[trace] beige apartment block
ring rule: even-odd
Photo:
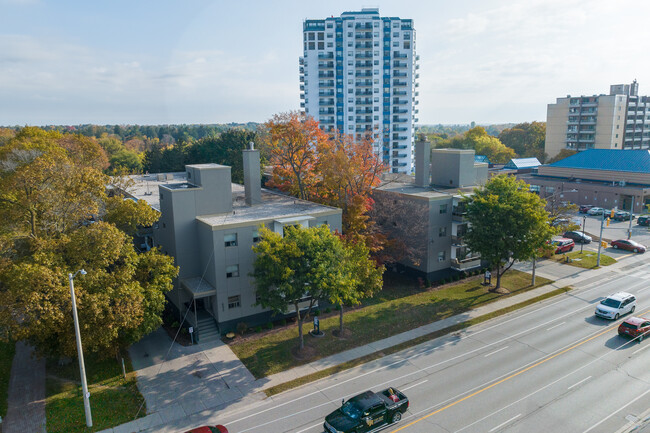
[[[592,149],[613,149],[617,150],[650,148],[650,96],[638,96],[638,84],[635,80],[631,85],[611,85],[609,95],[602,94],[598,95],[557,98],[556,103],[547,105],[547,122],[545,150],[548,157],[552,158],[565,149],[577,151]]]

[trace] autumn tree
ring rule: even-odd
[[[470,226],[465,239],[470,250],[480,253],[482,260],[487,261],[497,277],[496,289],[501,289],[501,277],[517,260],[524,261],[535,257],[538,252],[553,235],[553,231],[548,222],[548,214],[545,208],[545,202],[536,194],[529,192],[529,185],[510,176],[500,175],[489,180],[485,186],[474,189],[474,193],[464,199],[468,219]]]
[[[504,129],[498,136],[499,140],[506,146],[514,150],[518,157],[536,157],[542,164],[545,160],[545,147],[546,125],[544,122],[534,122],[528,123],[521,123],[516,125],[511,128]]]
[[[438,141],[435,147],[440,148],[447,148],[470,149],[475,150],[476,155],[486,155],[492,163],[506,163],[516,156],[514,150],[507,147],[502,143],[496,137],[489,135],[483,127],[477,126],[471,129],[461,136],[456,136],[448,140]]]
[[[13,338],[26,340],[33,345],[40,355],[73,357],[76,351],[68,281],[68,274],[83,268],[88,274],[75,278],[75,288],[81,333],[85,351],[106,354],[115,354],[160,326],[160,318],[164,305],[164,293],[172,287],[172,278],[178,273],[172,259],[154,250],[141,254],[137,254],[129,237],[112,225],[101,222],[78,229],[57,239],[39,239],[37,252],[4,267],[0,273],[0,308],[3,312],[2,327],[9,330]]]
[[[311,117],[297,112],[289,112],[275,115],[265,124],[268,132],[265,144],[266,150],[270,156],[270,164],[274,167],[272,177],[268,185],[279,189],[301,199],[310,200],[319,179],[316,170],[320,154],[329,141],[328,135],[319,128],[318,122]]]
[[[350,281],[350,275],[342,265],[346,258],[345,249],[340,239],[325,226],[304,229],[296,226],[285,226],[283,236],[264,228],[260,230],[262,240],[252,248],[256,254],[251,276],[254,277],[258,300],[257,304],[271,309],[276,313],[286,314],[290,305],[294,307],[297,317],[300,350],[304,349],[303,323],[318,300],[327,298],[334,290],[338,290]],[[309,303],[307,308],[301,311],[300,304],[305,301]]]
[[[566,149],[561,149],[559,153],[550,159],[547,163],[550,164],[559,161],[568,157],[576,154],[578,152],[575,150],[568,149],[564,148]]]
[[[130,236],[136,236],[139,227],[150,227],[160,218],[160,212],[150,206],[143,200],[138,200],[124,199],[122,196],[119,195],[105,199],[105,213],[102,217],[102,220],[112,224]]]

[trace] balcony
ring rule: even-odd
[[[360,108],[355,110],[355,114],[372,114],[373,112],[374,111],[370,108],[366,108],[360,109]]]
[[[401,78],[406,77],[409,75],[405,72],[395,71],[393,73],[393,77],[399,77]]]
[[[371,80],[358,80],[355,82],[355,86],[358,87],[372,87],[373,85],[373,81]]]
[[[406,158],[408,155],[404,153],[393,152],[392,157],[395,158]]]
[[[394,126],[393,131],[398,132],[405,132],[409,130],[409,128],[405,127],[395,127]]]
[[[373,94],[372,90],[366,89],[364,90],[356,90],[355,93],[356,96],[372,96]]]
[[[407,149],[408,146],[403,144],[393,144],[392,149],[402,150]]]
[[[363,117],[356,117],[355,120],[356,123],[372,123],[372,116],[367,116]]]
[[[395,114],[407,114],[409,110],[405,109],[395,108],[394,107],[392,112]]]
[[[399,90],[395,89],[393,91],[393,95],[401,96],[405,96],[407,95],[407,91],[403,90]]]
[[[336,114],[336,111],[334,109],[330,108],[328,109],[319,109],[319,115],[324,115],[328,114],[331,115]]]
[[[334,67],[334,62],[332,61],[328,62],[319,62],[318,67],[320,69],[330,69]]]
[[[368,22],[366,23],[356,23],[355,25],[355,29],[372,29],[373,27],[372,23]]]
[[[373,65],[372,61],[358,61],[355,63],[355,67],[358,68],[372,68],[373,66]]]
[[[355,46],[356,49],[372,49],[373,47],[372,42],[366,42],[364,43],[356,43]]]
[[[373,56],[372,52],[365,52],[361,53],[356,53],[355,55],[355,59],[361,59],[368,58],[372,59],[373,57]]]
[[[328,96],[334,96],[335,93],[334,90],[328,90],[326,91],[322,90],[324,91],[319,91],[318,95],[319,97]]]
[[[469,253],[462,258],[451,258],[451,268],[455,270],[460,271],[467,270],[480,267],[481,265],[481,259],[479,254]]]
[[[466,222],[466,210],[464,206],[458,205],[457,206],[453,206],[452,211],[452,221],[462,222]]]
[[[394,61],[393,66],[393,67],[398,68],[405,68],[409,65],[405,62]]]
[[[319,82],[319,88],[328,87],[334,87],[334,80],[326,80]]]
[[[355,73],[355,77],[371,77],[373,76],[372,71],[358,71]]]
[[[320,60],[333,59],[334,57],[333,53],[329,52],[331,53],[319,53],[318,55],[318,59]]]
[[[333,72],[319,72],[318,77],[319,78],[332,78],[335,76]]]
[[[373,103],[373,102],[372,98],[357,98],[354,102],[358,105],[372,105]]]
[[[358,40],[372,40],[372,32],[359,32],[355,33],[355,39]]]
[[[395,52],[394,53],[393,57],[397,59],[404,59],[408,58],[408,55],[403,53]]]
[[[398,86],[402,87],[403,86],[407,86],[408,83],[406,81],[398,80],[393,80],[393,86]]]
[[[404,123],[408,122],[408,120],[410,119],[406,118],[393,117],[393,123]]]
[[[393,104],[401,105],[410,103],[409,102],[409,101],[405,99],[401,99],[395,98],[393,100]]]
[[[464,237],[466,235],[466,231],[461,233],[456,234],[458,235],[452,235],[451,238],[452,245],[457,246],[465,246]]]

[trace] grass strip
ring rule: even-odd
[[[590,251],[584,251],[581,255],[580,251],[573,251],[565,255],[554,255],[552,259],[559,262],[577,267],[589,269],[597,269],[597,253]],[[600,262],[600,266],[607,266],[616,263],[616,259],[601,253]],[[570,262],[565,262],[566,258],[570,258]]]
[[[15,344],[13,341],[5,342],[0,341],[0,416],[5,418],[8,407],[8,390],[12,363],[15,353]]]
[[[419,337],[399,344],[375,353],[370,354],[290,381],[268,388],[264,390],[265,394],[269,397],[306,384],[355,367],[380,358],[446,335],[455,332],[465,329],[472,326],[525,307],[530,305],[555,296],[566,293],[572,289],[571,287],[564,287],[513,305],[466,321]]]
[[[338,329],[339,319],[336,314],[321,317],[320,328],[326,335],[316,340],[306,335],[305,346],[314,353],[309,357],[298,359],[292,353],[297,344],[298,331],[295,325],[260,336],[255,336],[230,343],[230,347],[247,368],[257,379],[320,359],[347,350],[389,337],[440,320],[465,312],[471,309],[545,285],[552,281],[538,276],[534,286],[530,284],[531,278],[529,274],[515,270],[511,270],[502,277],[502,286],[510,290],[509,294],[497,293],[482,285],[483,278],[475,277],[459,282],[419,292],[346,312],[344,318],[345,328],[351,331],[352,338],[335,338],[332,333]],[[417,281],[411,283],[417,287]],[[305,331],[310,328],[307,324]]]
[[[143,398],[136,385],[136,375],[132,369],[130,358],[125,354],[126,379],[122,376],[121,362],[114,358],[102,359],[93,354],[85,355],[85,362],[93,423],[93,428],[86,428],[83,399],[77,359],[61,367],[56,360],[47,360],[46,369],[47,373],[46,384],[46,409],[47,431],[51,433],[75,433],[99,431],[131,421],[135,418]],[[146,406],[140,412],[138,417],[146,416]]]

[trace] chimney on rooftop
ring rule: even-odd
[[[426,187],[430,186],[431,172],[431,168],[430,160],[431,154],[430,143],[425,135],[423,138],[415,142],[415,186]]]
[[[245,187],[245,203],[250,206],[254,205],[261,204],[261,178],[260,155],[260,151],[254,148],[254,142],[249,142],[249,149],[243,150],[244,187]]]

